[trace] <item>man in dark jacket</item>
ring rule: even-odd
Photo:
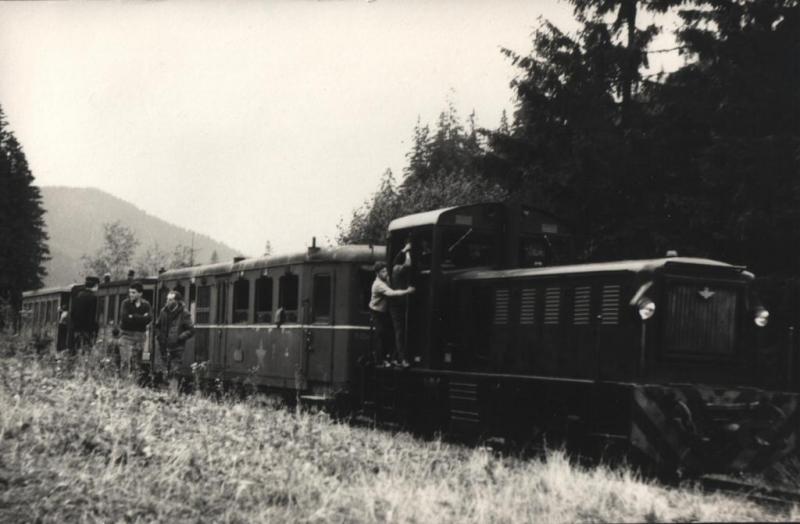
[[[79,350],[83,353],[90,351],[94,343],[98,329],[97,318],[97,298],[96,294],[99,287],[99,279],[96,277],[88,276],[85,280],[85,287],[79,291],[72,301],[69,316],[71,323],[73,338],[73,342],[70,353],[74,354]]]
[[[170,291],[167,296],[167,302],[160,312],[156,325],[158,342],[161,356],[166,366],[171,388],[177,389],[178,383],[177,372],[182,362],[185,342],[193,336],[194,329],[191,317],[184,304],[180,292],[176,291]]]
[[[123,301],[120,307],[120,325],[122,333],[119,344],[122,368],[128,368],[134,377],[138,380],[142,379],[140,371],[143,350],[147,339],[147,330],[152,320],[152,307],[143,297],[143,287],[140,282],[134,281],[129,285],[128,298]]]

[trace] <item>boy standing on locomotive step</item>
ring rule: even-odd
[[[374,269],[376,276],[371,288],[371,299],[369,303],[373,321],[378,336],[381,354],[376,350],[374,356],[376,365],[381,363],[384,358],[381,353],[385,356],[392,354],[393,338],[392,321],[388,312],[388,297],[399,297],[415,292],[414,286],[403,289],[393,290],[389,285],[389,275],[386,262],[375,262]]]
[[[122,302],[120,309],[120,325],[122,332],[120,340],[120,347],[121,365],[128,368],[136,380],[141,380],[140,371],[143,350],[147,335],[147,329],[152,320],[152,307],[143,297],[143,285],[137,281],[131,283],[128,291],[129,297]]]
[[[167,302],[160,312],[156,325],[157,331],[157,339],[162,358],[166,365],[169,384],[170,388],[177,391],[180,384],[177,372],[182,362],[185,342],[193,336],[194,329],[190,313],[185,307],[180,292],[176,291],[170,291],[167,296]]]

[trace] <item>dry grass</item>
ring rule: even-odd
[[[570,522],[737,521],[798,520],[800,512],[776,513],[744,501],[661,487],[641,480],[628,471],[574,466],[563,453],[553,452],[540,461],[498,457],[483,449],[469,449],[440,442],[422,442],[407,436],[357,428],[334,422],[323,414],[298,413],[274,407],[256,397],[245,402],[217,401],[199,395],[185,396],[143,389],[108,376],[94,361],[85,361],[70,371],[60,364],[19,355],[0,358],[0,521],[62,521],[377,522]]]

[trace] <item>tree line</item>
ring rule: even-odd
[[[516,101],[512,116],[504,115],[497,129],[476,129],[474,113],[463,122],[451,103],[432,127],[417,121],[406,165],[399,180],[387,170],[376,193],[339,225],[337,241],[383,243],[387,223],[397,216],[432,208],[490,200],[518,199],[555,214],[573,225],[582,261],[663,255],[668,248],[685,255],[712,257],[747,266],[762,278],[763,287],[786,315],[800,313],[798,274],[800,259],[800,182],[800,0],[570,0],[579,29],[571,34],[544,20],[534,33],[530,52],[503,49],[504,55],[519,71],[511,86]],[[22,290],[40,287],[48,254],[40,196],[22,149],[0,113],[0,307],[17,308]],[[673,50],[653,49],[653,40],[665,28],[654,22],[644,22],[651,14],[676,17]],[[674,71],[648,73],[649,60],[661,52],[678,52],[685,62]]]
[[[581,261],[662,256],[671,248],[683,255],[709,257],[744,265],[762,277],[761,285],[781,314],[800,317],[798,274],[800,261],[800,3],[796,0],[570,0],[579,29],[571,34],[544,20],[534,33],[531,52],[501,51],[519,71],[511,85],[516,101],[510,123],[505,113],[497,129],[474,129],[474,114],[463,128],[451,107],[442,112],[433,132],[418,122],[402,179],[398,184],[390,172],[384,175],[379,190],[339,228],[339,241],[383,243],[387,223],[397,216],[429,207],[514,198],[554,213],[573,226]],[[673,49],[653,49],[653,39],[666,28],[646,20],[678,19]],[[673,72],[647,72],[652,57],[662,52],[680,53],[684,63]]]
[[[103,276],[108,275],[113,280],[123,279],[131,269],[139,276],[155,276],[162,270],[174,269],[193,266],[200,261],[195,260],[197,250],[189,246],[178,244],[170,251],[161,248],[158,242],[153,242],[136,258],[135,252],[140,243],[132,229],[118,221],[103,223],[103,242],[100,248],[90,255],[84,255],[82,259],[84,271],[87,275]],[[218,261],[218,256],[215,250],[210,257],[209,264]]]

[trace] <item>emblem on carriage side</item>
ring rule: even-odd
[[[698,292],[698,293],[703,299],[707,301],[708,300],[715,295],[715,292],[711,290],[707,285],[705,288],[699,291]]]

